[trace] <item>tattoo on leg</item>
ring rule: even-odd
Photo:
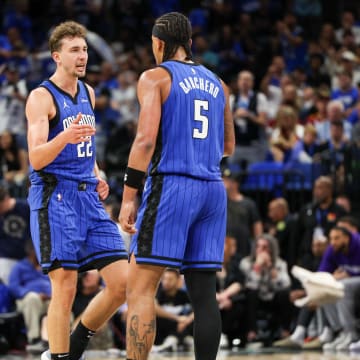
[[[130,320],[127,333],[127,357],[136,360],[140,360],[145,359],[153,343],[154,336],[156,327],[156,323],[155,318],[148,323],[144,323],[140,324],[139,315],[133,315]]]

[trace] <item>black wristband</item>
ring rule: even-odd
[[[124,177],[124,185],[137,189],[141,189],[143,186],[143,181],[145,174],[145,172],[129,167],[127,167]]]

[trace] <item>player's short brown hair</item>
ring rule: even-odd
[[[66,21],[56,26],[51,35],[49,39],[49,48],[52,53],[61,49],[63,39],[69,37],[69,38],[80,37],[85,39],[86,33],[86,28],[82,25],[76,22],[72,21]]]

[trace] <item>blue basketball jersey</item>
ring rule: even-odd
[[[81,181],[85,180],[90,183],[98,183],[94,173],[95,157],[95,140],[93,135],[90,140],[82,142],[78,144],[68,144],[50,164],[43,168],[41,172],[36,171],[31,166],[30,171],[30,179],[32,184],[42,184],[41,173],[50,173],[56,176],[58,180],[64,179],[77,181]],[[79,112],[83,115],[80,124],[88,124],[95,127],[95,118],[88,89],[82,81],[78,81],[78,89],[75,98],[65,92],[50,80],[46,80],[39,86],[46,88],[52,96],[56,109],[56,116],[49,123],[49,129],[48,142],[71,125]]]
[[[223,155],[224,141],[224,117],[225,97],[220,80],[210,71],[201,65],[176,61],[167,61],[159,65],[168,71],[172,79],[171,89],[168,97],[162,106],[162,111],[156,147],[149,170],[149,175],[163,174],[184,175],[206,180],[221,180],[219,164]]]

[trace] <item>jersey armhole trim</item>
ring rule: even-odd
[[[43,85],[38,86],[41,87],[47,90],[51,96],[53,100],[54,105],[56,110],[55,116],[48,120],[49,122],[49,128],[52,129],[56,127],[56,126],[59,122],[59,110],[58,105],[54,96],[54,95],[47,86]]]
[[[89,103],[90,103],[93,110],[94,110],[95,106],[95,105],[92,104],[92,100],[91,99],[89,89],[85,82],[81,81],[80,79],[79,82],[80,84],[81,82],[82,86],[84,86],[88,99]]]
[[[173,76],[171,70],[169,69],[165,66],[161,64],[157,66],[160,67],[165,70],[167,71],[170,76],[171,80],[172,83],[173,81]]]

